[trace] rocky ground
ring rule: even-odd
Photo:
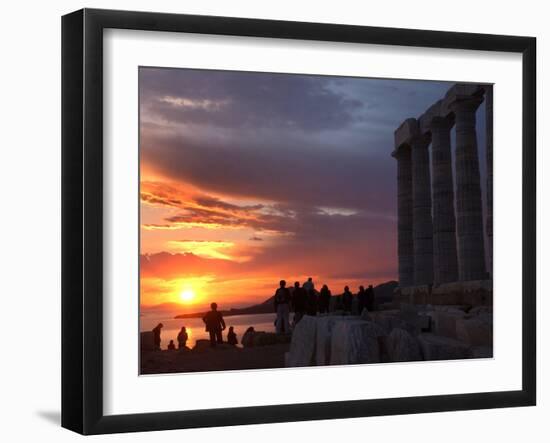
[[[169,350],[141,352],[141,374],[150,374],[211,371],[257,369],[284,367],[284,355],[289,349],[289,343],[283,343],[264,346],[241,348],[225,345],[220,345],[215,348],[200,345],[195,349],[168,351]]]
[[[338,312],[316,317],[304,316],[296,326],[291,336],[264,332],[255,332],[244,334],[241,347],[230,346],[226,344],[211,348],[207,340],[199,340],[193,349],[169,351],[152,351],[152,332],[142,332],[141,373],[146,374],[275,368],[332,365],[481,358],[491,358],[493,354],[493,315],[491,306],[472,307],[465,305],[424,305],[402,304],[397,308],[380,310],[371,312],[363,311],[362,315],[344,315]]]

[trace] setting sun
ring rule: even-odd
[[[193,290],[191,289],[185,289],[187,290],[183,290],[180,294],[180,297],[182,301],[186,301],[187,302],[192,300],[195,298],[195,294]]]

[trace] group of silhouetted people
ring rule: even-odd
[[[276,314],[275,326],[277,334],[288,334],[292,331],[289,319],[291,309],[294,313],[293,325],[296,325],[305,315],[314,316],[318,314],[326,314],[333,310],[340,310],[345,315],[352,315],[354,296],[357,300],[357,313],[361,314],[365,308],[368,312],[374,310],[375,299],[373,286],[369,285],[367,289],[360,285],[357,295],[352,294],[348,286],[345,286],[343,293],[334,299],[335,304],[331,307],[332,293],[325,283],[319,292],[315,290],[313,280],[310,276],[300,287],[300,282],[295,282],[292,291],[286,287],[286,280],[281,280],[274,296],[274,306]],[[210,345],[214,347],[224,343],[222,333],[227,328],[222,314],[218,310],[217,303],[211,303],[211,310],[204,315],[202,319],[205,325],[205,330],[209,333]],[[177,335],[178,349],[185,349],[187,345],[188,335],[185,325]],[[154,343],[155,349],[160,350],[162,322],[153,329]],[[227,335],[227,344],[235,346],[239,341],[232,325],[230,326]],[[168,350],[175,350],[176,346],[173,339],[169,341]]]
[[[185,326],[183,326],[179,332],[177,336],[178,345],[178,349],[186,349],[186,343],[188,339],[188,334]],[[154,339],[154,347],[156,350],[160,350],[161,338],[161,331],[164,325],[160,323],[152,330]],[[167,347],[168,350],[175,350],[176,346],[174,340],[170,340],[170,341]]]
[[[310,276],[307,281],[300,286],[300,282],[295,282],[292,291],[286,287],[286,280],[281,280],[274,296],[274,303],[275,311],[277,315],[275,320],[276,332],[281,334],[286,333],[290,333],[290,323],[289,319],[291,308],[294,312],[294,318],[293,323],[296,324],[301,320],[304,315],[316,316],[318,314],[324,314],[329,313],[331,306],[331,299],[332,295],[330,290],[326,284],[323,285],[320,291],[316,291],[313,280]],[[369,311],[374,310],[374,290],[372,284],[366,289],[361,285],[356,296],[352,294],[348,286],[345,286],[344,291],[335,301],[335,310],[342,310],[344,315],[352,313],[352,309],[354,297],[357,297],[357,308],[359,315],[365,308]]]
[[[209,333],[210,343],[211,347],[216,347],[217,344],[223,344],[222,331],[226,329],[226,325],[222,315],[217,309],[217,303],[211,303],[211,310],[204,315],[202,319],[205,324],[205,330]],[[183,326],[177,335],[178,349],[186,349],[187,346],[188,334],[185,326]],[[154,347],[156,350],[160,350],[161,338],[161,330],[164,324],[160,323],[152,330],[154,341]],[[227,343],[234,346],[238,344],[237,336],[232,325],[230,326],[227,335]],[[176,346],[173,339],[170,341],[167,347],[168,350],[176,350]]]

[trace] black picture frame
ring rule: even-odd
[[[62,426],[83,434],[94,434],[296,421],[524,406],[535,405],[536,401],[536,63],[536,38],[525,37],[371,27],[173,14],[83,9],[64,16],[62,20]],[[102,278],[103,256],[103,165],[103,78],[103,30],[108,28],[324,41],[507,52],[521,54],[523,69],[522,165],[523,177],[523,256],[521,308],[522,314],[522,389],[515,391],[444,395],[231,408],[104,416],[103,407]]]

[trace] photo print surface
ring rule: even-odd
[[[492,357],[492,85],[485,84],[273,73],[143,67],[139,68],[140,242],[140,374],[152,374],[402,362]]]

